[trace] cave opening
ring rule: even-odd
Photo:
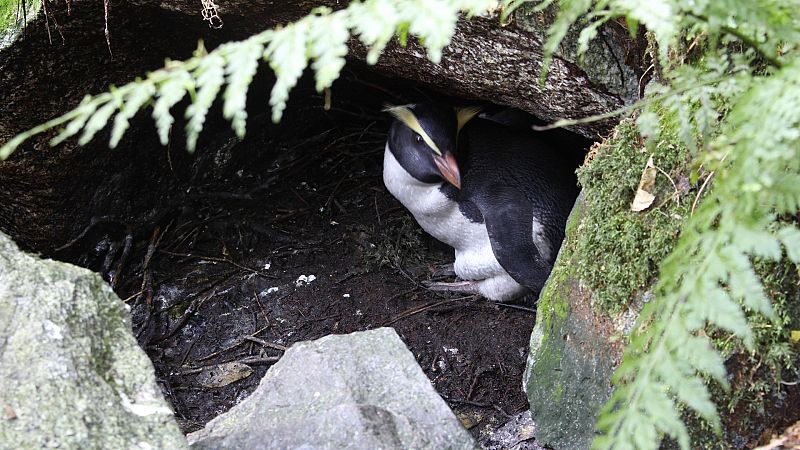
[[[476,437],[489,432],[528,407],[521,385],[530,333],[536,318],[532,295],[517,303],[501,304],[470,296],[430,292],[420,282],[445,279],[435,269],[452,261],[452,249],[424,233],[407,210],[384,189],[381,173],[388,118],[381,110],[383,105],[423,101],[464,102],[402,81],[387,79],[358,67],[352,68],[333,86],[327,111],[325,94],[317,94],[310,79],[304,79],[295,91],[282,122],[273,125],[266,110],[250,117],[246,139],[239,141],[221,120],[206,128],[197,155],[187,155],[183,149],[157,147],[158,163],[170,180],[141,187],[137,177],[117,174],[101,182],[90,205],[107,205],[93,210],[88,221],[75,225],[72,238],[64,240],[48,255],[99,271],[131,308],[134,333],[153,361],[163,389],[184,432],[193,432],[252,392],[270,365],[294,342],[385,326],[395,327],[436,388]],[[559,130],[552,138],[571,148],[586,148],[586,140]],[[147,170],[149,155],[118,164],[145,164],[131,173]],[[144,124],[125,139],[153,133],[149,124]],[[146,197],[124,197],[147,188]],[[254,372],[243,372],[233,362],[248,365]],[[501,108],[483,104],[488,111]],[[516,112],[515,117],[533,119]]]
[[[293,91],[288,108],[280,124],[272,124],[266,102],[270,85],[268,70],[262,69],[249,94],[247,136],[237,140],[217,106],[208,120],[195,155],[187,154],[182,143],[183,121],[178,117],[169,146],[160,146],[150,118],[141,113],[115,152],[107,150],[107,131],[86,147],[48,149],[44,140],[24,152],[53,152],[42,164],[51,166],[45,186],[35,186],[28,171],[4,172],[7,193],[18,193],[33,185],[30,194],[48,199],[49,216],[38,231],[19,224],[37,219],[8,202],[2,228],[28,249],[99,272],[130,307],[134,334],[154,363],[158,379],[184,433],[194,431],[247,396],[286,347],[295,342],[384,326],[394,327],[444,399],[474,436],[482,437],[529,407],[521,386],[528,342],[536,318],[532,298],[506,305],[469,296],[435,293],[424,288],[420,282],[441,277],[435,268],[452,262],[452,250],[424,233],[411,216],[383,187],[381,172],[389,116],[381,112],[384,105],[434,101],[457,105],[480,105],[489,113],[501,112],[505,108],[472,99],[457,98],[408,82],[379,75],[353,62],[328,93],[316,93],[308,76]],[[554,129],[547,137],[569,149],[587,150],[590,141],[566,131]],[[526,127],[541,121],[517,111],[512,115]],[[55,169],[66,155],[70,165]]]

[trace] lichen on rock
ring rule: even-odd
[[[0,394],[0,448],[18,449],[51,448],[162,448],[179,449],[187,446],[155,381],[153,365],[132,336],[129,316],[124,305],[97,274],[65,263],[40,259],[24,253],[4,234],[0,233],[0,379],[4,380]]]

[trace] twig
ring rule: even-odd
[[[509,304],[501,302],[489,301],[488,303],[501,307],[518,310],[528,312],[534,314],[536,314],[537,311],[535,309],[521,306],[517,305]]]
[[[205,356],[199,358],[194,361],[205,361],[212,358],[220,355],[226,352],[238,347],[243,344],[247,341],[243,336],[235,341],[232,345],[211,353]],[[271,327],[267,326],[256,331],[250,336],[253,337]]]
[[[277,344],[271,343],[267,341],[257,338],[251,335],[242,336],[242,339],[256,343],[260,345],[282,351],[286,351],[287,347]]]
[[[699,190],[694,200],[690,211],[690,215],[693,215],[700,198],[704,191],[706,187],[715,173],[715,171],[711,171],[704,181]]]
[[[91,218],[89,223],[78,236],[61,246],[54,249],[55,253],[56,252],[60,251],[72,246],[79,241],[96,225],[102,223],[117,223],[116,221],[111,219],[110,216],[97,216]]]
[[[107,45],[108,51],[111,58],[113,61],[113,54],[111,49],[110,38],[110,34],[108,25],[109,13],[109,0],[104,0],[104,32],[105,38]],[[45,1],[47,0],[42,0]]]
[[[135,298],[138,298],[142,293],[141,289],[140,291],[137,292],[124,299],[123,302],[126,303]]]
[[[259,296],[256,292],[254,287],[253,292],[253,294],[257,304],[263,315],[266,323],[267,327],[271,326],[269,322],[268,316],[263,306],[260,301]]]
[[[704,181],[699,190],[694,200],[690,211],[690,215],[693,215],[700,198],[705,189],[716,171],[711,171]],[[722,164],[729,154],[727,152],[720,160],[720,165]]]
[[[191,351],[199,339],[201,337],[198,335],[195,339],[194,338],[185,352],[179,364],[179,366],[183,366]]]
[[[191,258],[210,261],[226,263],[243,270],[268,278],[277,278],[276,276],[265,274],[258,270],[245,266],[239,264],[227,258],[215,257],[210,256],[196,255],[189,253],[181,253],[164,250],[159,250],[159,252],[172,256]]]
[[[146,313],[145,318],[137,334],[138,339],[148,328],[152,317],[153,303],[152,273],[149,269],[149,265],[153,255],[161,239],[161,230],[160,226],[156,226],[151,237],[143,262],[142,271],[142,281],[140,291],[145,297]],[[134,304],[138,303],[138,297]]]
[[[47,0],[42,0],[41,4],[43,13],[44,13],[49,44],[52,45],[52,39],[49,21],[49,16],[50,16],[47,9]]]
[[[117,264],[115,272],[115,275],[111,281],[111,288],[114,289],[118,282],[121,275],[122,271],[129,256],[132,247],[133,239],[133,234],[132,227],[129,225],[127,228],[123,251]]]
[[[264,364],[272,364],[279,361],[281,357],[257,357],[253,356],[252,357],[248,357],[238,360],[229,362],[237,362],[245,364],[253,365]]]
[[[402,313],[396,316],[388,321],[383,323],[381,326],[387,326],[392,324],[398,321],[439,306],[461,300],[474,298],[476,296],[472,295],[470,296],[460,297],[456,298],[448,299],[431,303],[424,306],[412,309]]]
[[[216,295],[216,288],[205,296],[196,298],[190,305],[182,317],[170,331],[164,335],[156,338],[149,341],[148,344],[153,344],[158,343],[170,338],[183,328],[188,321],[203,305],[203,304]]]
[[[674,198],[676,202],[677,206],[680,206],[680,192],[678,189],[676,184],[670,175],[655,164],[653,166],[661,173],[666,176],[672,185],[674,190],[673,194],[659,205],[658,204],[658,209],[665,204],[671,199]]]
[[[649,73],[649,72],[655,68],[655,64],[651,63],[648,67],[642,74],[638,81],[638,91],[639,99],[643,98],[645,89],[643,85],[642,84],[644,80],[644,79]]]
[[[377,194],[375,194],[374,197],[374,203],[376,215],[377,223],[378,221],[379,226],[383,226],[381,219],[381,216],[377,201]]]

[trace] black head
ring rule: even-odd
[[[458,110],[439,104],[427,103],[392,107],[385,109],[396,118],[389,131],[388,146],[394,157],[407,172],[419,181],[433,184],[447,181],[460,189],[460,176],[455,156],[457,137],[459,130],[466,122],[477,114],[478,110],[469,108]]]

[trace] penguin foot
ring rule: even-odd
[[[429,267],[431,274],[431,278],[437,279],[442,278],[449,278],[456,277],[456,274],[454,270],[454,263],[453,263],[436,266]]]
[[[466,280],[468,281],[448,282],[422,282],[423,286],[432,291],[447,292],[470,294],[478,294],[480,293],[478,288],[479,282]]]

